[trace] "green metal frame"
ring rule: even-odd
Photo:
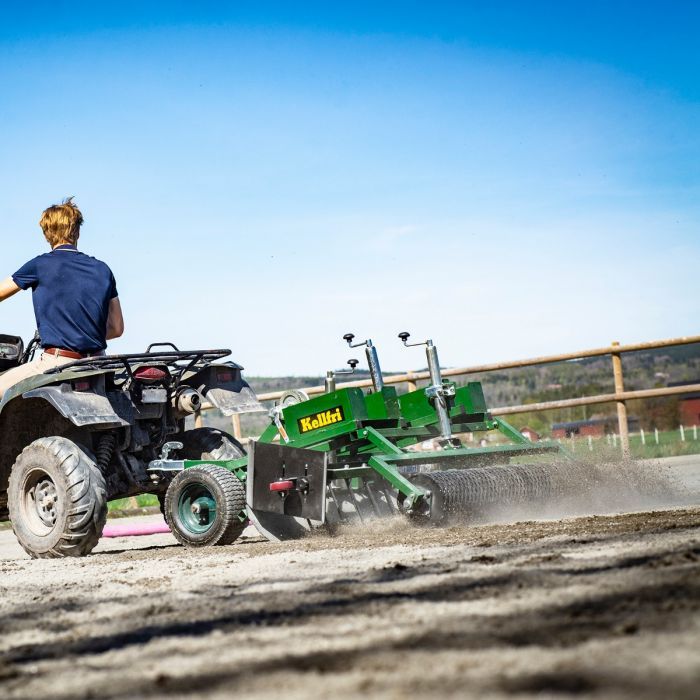
[[[432,400],[424,388],[398,396],[395,387],[385,387],[376,392],[365,394],[358,388],[344,388],[283,408],[278,415],[283,431],[274,420],[257,440],[264,443],[280,442],[291,448],[303,448],[332,453],[328,468],[327,481],[381,478],[400,494],[405,508],[409,510],[430,499],[430,492],[411,481],[407,473],[423,464],[430,464],[432,469],[467,468],[484,464],[505,463],[512,457],[553,453],[569,457],[560,444],[552,441],[532,443],[504,419],[492,417],[488,412],[481,384],[475,381],[460,387],[445,381],[444,386],[455,388],[447,407],[454,434],[497,431],[511,443],[471,447],[467,445],[447,443],[439,450],[420,451],[407,449],[424,441],[440,438],[437,413]],[[184,468],[214,463],[232,471],[242,481],[246,481],[248,458],[244,457],[234,460],[185,460]]]

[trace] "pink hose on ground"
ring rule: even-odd
[[[162,521],[120,525],[109,525],[105,526],[102,535],[104,537],[117,537],[140,536],[165,533],[169,533],[170,529],[164,520]]]

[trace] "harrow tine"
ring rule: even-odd
[[[382,489],[382,493],[384,494],[387,505],[388,503],[388,508],[391,515],[397,514],[397,510],[390,495],[387,490],[386,485]]]
[[[340,504],[336,495],[336,490],[332,482],[328,484],[328,490],[331,496],[333,502],[335,506],[335,509],[338,515],[338,520],[341,522],[345,522],[345,516],[343,512]]]
[[[364,484],[364,488],[371,503],[376,517],[381,517],[382,513],[380,511],[379,503],[375,496],[369,483],[365,482]]]
[[[375,495],[375,499],[379,506],[378,517],[393,517],[396,513],[395,509],[388,494],[383,480],[378,480],[371,482],[370,487]]]
[[[350,499],[355,508],[358,516],[361,522],[364,523],[364,518],[361,512],[359,505],[357,501],[357,495],[355,491],[352,487],[349,478],[344,480],[347,490],[350,494]]]

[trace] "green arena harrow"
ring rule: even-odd
[[[148,466],[154,482],[169,481],[164,508],[166,520],[180,541],[189,545],[208,545],[231,540],[220,533],[239,531],[248,519],[262,535],[273,541],[298,538],[314,527],[399,515],[418,522],[441,524],[453,518],[477,516],[492,507],[555,498],[557,486],[547,465],[536,461],[544,453],[569,458],[558,442],[544,441],[533,443],[502,418],[490,416],[479,381],[460,386],[442,377],[436,347],[431,340],[409,344],[409,332],[398,335],[406,347],[424,345],[430,377],[429,386],[402,394],[384,383],[376,348],[370,339],[357,344],[352,333],[343,337],[351,348],[364,346],[373,386],[367,393],[357,387],[336,387],[336,377],[353,373],[359,361],[349,360],[350,369],[327,372],[325,393],[311,398],[300,391],[288,391],[270,412],[271,424],[237,459],[168,459],[169,450],[177,453],[178,443],[168,443],[162,457]],[[487,444],[480,438],[489,431],[497,431],[506,439],[499,444]]]

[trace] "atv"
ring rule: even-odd
[[[97,545],[106,521],[108,500],[149,493],[155,494],[176,537],[186,545],[209,545],[233,543],[246,525],[244,484],[230,471],[205,463],[209,460],[233,460],[245,456],[245,450],[233,436],[209,427],[186,429],[186,419],[197,413],[205,402],[229,416],[238,413],[264,410],[241,374],[242,366],[222,359],[230,355],[227,349],[181,351],[171,343],[154,343],[143,353],[100,356],[73,361],[24,380],[5,392],[0,401],[0,520],[10,519],[19,544],[35,559],[86,555]],[[36,348],[36,337],[25,352],[21,337],[0,334],[0,372],[30,361]],[[148,466],[172,459],[202,461],[201,465],[186,472],[154,475]],[[218,510],[215,520],[205,511],[209,506]]]

